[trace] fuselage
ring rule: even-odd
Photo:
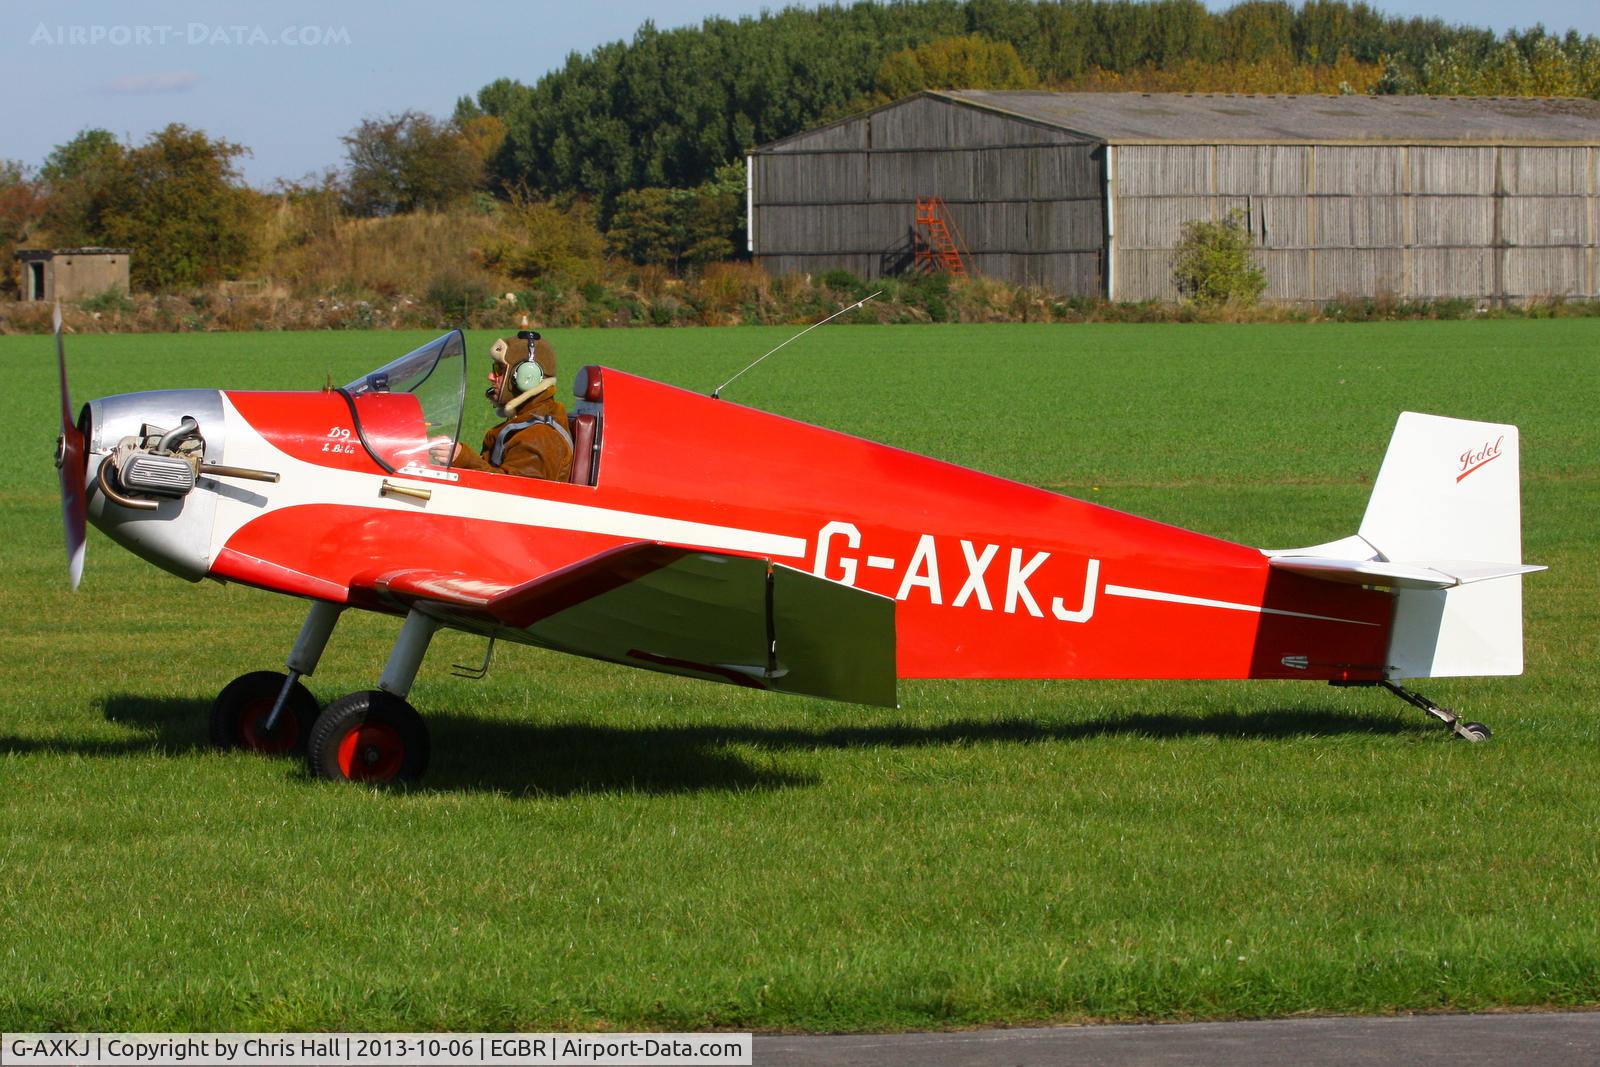
[[[403,610],[370,592],[384,573],[421,569],[455,574],[481,585],[485,598],[630,542],[654,541],[758,557],[894,598],[899,677],[1256,678],[1374,679],[1382,676],[1395,600],[1386,592],[1273,570],[1256,550],[839,433],[607,369],[597,484],[566,484],[435,467],[428,462],[414,401],[405,393],[369,398],[356,423],[353,403],[337,391],[277,393],[202,390],[117,397],[95,402],[90,468],[140,421],[169,426],[188,413],[200,419],[208,461],[280,474],[272,485],[202,478],[192,493],[138,514],[91,493],[90,518],[113,537],[169,570],[380,611]]]

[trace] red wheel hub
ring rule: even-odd
[[[287,704],[280,714],[275,729],[267,732],[265,725],[275,699],[264,697],[246,702],[241,709],[238,719],[238,737],[240,746],[248,750],[270,755],[281,755],[289,752],[294,748],[300,733],[300,724],[292,709]]]
[[[341,740],[338,748],[337,761],[344,776],[351,781],[384,781],[394,778],[398,773],[405,758],[405,746],[398,732],[389,725],[380,723],[365,723],[348,731]]]

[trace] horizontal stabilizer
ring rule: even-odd
[[[1392,588],[1443,589],[1497,578],[1510,577],[1542,570],[1543,566],[1465,561],[1412,561],[1401,563],[1371,559],[1357,560],[1308,555],[1280,554],[1269,558],[1272,568],[1330,581]]]

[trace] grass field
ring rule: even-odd
[[[279,667],[303,615],[296,601],[163,575],[92,532],[84,587],[68,594],[50,456],[57,422],[49,340],[0,337],[0,412],[21,443],[0,473],[5,583],[0,592],[0,1028],[98,1030],[723,1028],[894,1029],[1050,1020],[1199,1018],[1600,1003],[1600,552],[1600,320],[1334,326],[825,327],[740,380],[727,397],[1186,526],[1260,545],[1312,544],[1354,532],[1396,414],[1404,408],[1521,424],[1526,559],[1553,567],[1525,581],[1528,670],[1522,679],[1440,681],[1420,688],[1496,729],[1492,743],[1465,745],[1388,695],[1300,683],[908,683],[898,713],[747,693],[509,646],[482,683],[449,678],[450,662],[477,662],[482,645],[454,633],[437,638],[411,697],[433,725],[434,762],[424,789],[407,795],[314,783],[297,764],[208,751],[204,716],[217,689],[244,670]],[[76,397],[174,386],[309,387],[350,378],[408,347],[420,334],[91,336],[69,343]],[[708,390],[788,333],[786,330],[552,331],[566,381],[582,362],[602,362]],[[346,617],[310,687],[324,700],[374,683],[397,626],[393,619]]]

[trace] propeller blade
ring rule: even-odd
[[[74,423],[68,384],[60,307],[57,303],[53,318],[54,333],[57,352],[61,408],[61,430],[55,458],[60,484],[71,588],[75,591],[81,581],[86,549],[86,477],[87,467],[85,438]]]

